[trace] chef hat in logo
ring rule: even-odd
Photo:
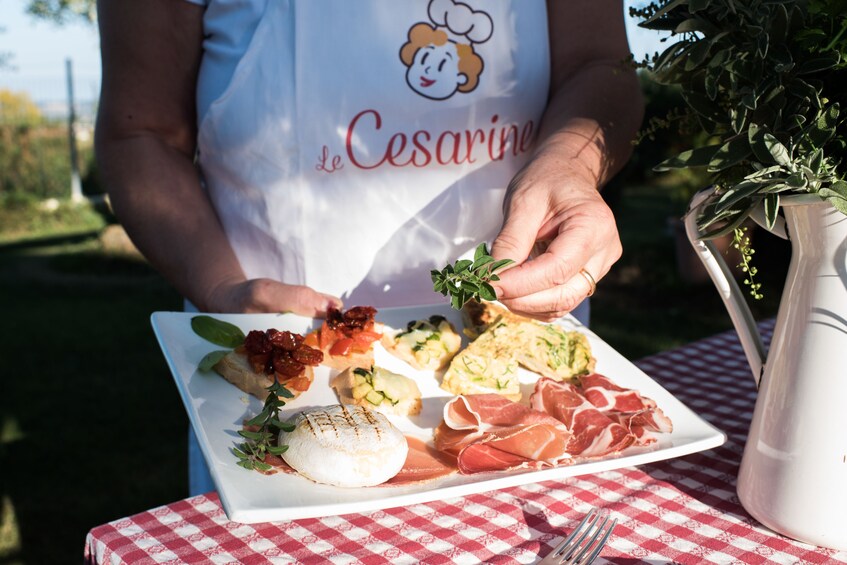
[[[489,15],[482,11],[475,11],[466,4],[452,0],[431,0],[428,9],[428,13],[431,21],[448,35],[451,40],[460,43],[472,44],[485,42],[490,38],[493,32],[493,23]]]

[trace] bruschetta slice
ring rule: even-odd
[[[319,364],[323,359],[322,352],[305,344],[303,336],[292,332],[270,329],[263,332],[255,330],[248,333],[243,344],[223,357],[213,367],[222,377],[243,391],[264,401],[269,393],[267,389],[275,380],[281,383],[295,397],[308,390],[314,379],[313,367]]]
[[[434,315],[426,319],[409,321],[405,330],[384,332],[381,342],[384,348],[390,353],[417,369],[437,371],[444,369],[460,349],[462,340],[455,328],[447,319],[439,315]]]
[[[382,324],[375,321],[376,309],[369,306],[355,306],[344,312],[330,307],[321,327],[306,335],[305,344],[320,350],[324,355],[322,364],[338,370],[343,370],[349,367],[357,367],[370,368],[374,362],[373,344],[382,337]]]

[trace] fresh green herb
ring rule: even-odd
[[[684,108],[655,125],[678,124],[680,133],[701,131],[708,139],[655,166],[654,171],[684,170],[704,172],[713,188],[697,220],[703,240],[735,232],[752,213],[761,210],[768,230],[774,226],[783,196],[813,193],[847,215],[847,88],[847,3],[842,0],[659,0],[629,10],[643,28],[666,33],[667,49],[638,63],[658,83],[678,90],[685,102]],[[750,264],[750,253],[743,253],[752,296],[761,298]],[[644,133],[650,138],[655,131],[652,126]]]
[[[747,227],[743,226],[735,229],[733,238],[732,247],[739,251],[741,257],[741,261],[738,266],[745,273],[744,284],[750,287],[750,294],[755,300],[763,299],[763,295],[758,291],[761,287],[761,283],[755,282],[754,278],[757,274],[757,269],[751,262],[754,251],[750,245],[750,238],[746,235]]]
[[[198,366],[198,369],[202,372],[207,372],[213,369],[214,366],[225,356],[230,353],[230,350],[217,350],[209,353],[203,357]]]
[[[458,260],[452,265],[447,265],[442,271],[432,270],[431,274],[434,290],[445,296],[450,295],[452,308],[459,310],[470,300],[496,300],[496,293],[490,282],[499,280],[498,275],[494,273],[515,262],[509,258],[496,261],[488,253],[486,243],[482,243],[476,248],[473,260]]]
[[[230,323],[222,321],[207,315],[198,315],[191,318],[191,326],[194,332],[199,336],[217,345],[224,347],[234,348],[240,345],[244,342],[245,336],[241,329]]]
[[[290,432],[294,429],[293,425],[280,420],[279,409],[286,404],[280,397],[291,398],[295,396],[276,380],[272,385],[266,388],[270,393],[266,399],[262,412],[245,423],[252,427],[258,427],[258,431],[238,430],[238,434],[247,440],[231,450],[239,460],[237,464],[246,469],[267,472],[273,468],[264,461],[267,454],[279,456],[287,450],[288,445],[276,445],[276,439],[280,431]]]

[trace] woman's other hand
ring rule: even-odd
[[[342,308],[342,301],[336,297],[320,293],[306,286],[285,284],[275,280],[266,278],[260,279],[227,281],[214,286],[205,301],[204,310],[209,312],[244,313],[287,312],[309,317],[324,317],[329,307]]]

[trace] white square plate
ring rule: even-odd
[[[156,312],[151,317],[152,325],[171,371],[217,488],[225,511],[231,520],[243,523],[253,523],[356,513],[431,501],[552,479],[558,479],[672,458],[716,447],[725,442],[725,435],[702,419],[588,329],[569,316],[559,322],[568,329],[577,329],[587,335],[597,362],[596,371],[609,377],[619,385],[636,390],[653,399],[672,421],[674,428],[671,434],[659,434],[659,442],[647,448],[630,448],[617,456],[554,468],[468,475],[455,474],[426,483],[400,486],[348,489],[318,484],[296,474],[280,473],[268,476],[239,467],[230,449],[242,440],[237,433],[243,421],[261,411],[262,402],[241,391],[214,373],[202,373],[197,370],[198,363],[209,352],[221,348],[197,336],[190,327],[190,320],[197,313],[175,312]],[[442,408],[451,395],[440,388],[437,376],[431,372],[417,371],[390,355],[376,343],[376,365],[416,378],[423,397],[423,410],[419,416],[390,418],[405,434],[431,440],[433,428],[441,421]],[[289,314],[233,314],[214,316],[237,325],[245,332],[273,328],[305,334],[321,322]],[[444,305],[408,308],[386,308],[378,311],[377,320],[393,328],[405,328],[407,322],[437,314],[447,317],[458,329],[462,327],[459,313]],[[315,379],[309,391],[285,406],[283,414],[288,416],[306,407],[338,404],[338,399],[329,384],[331,370],[322,366],[315,369]],[[530,391],[538,375],[523,371],[520,378],[525,390]]]

